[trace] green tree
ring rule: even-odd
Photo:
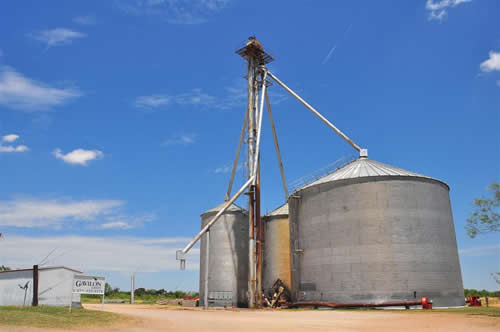
[[[466,230],[469,237],[473,238],[480,234],[500,231],[500,215],[499,211],[500,205],[500,184],[495,182],[488,186],[488,191],[492,193],[493,198],[476,198],[474,201],[474,205],[476,209],[467,220]]]
[[[3,265],[0,266],[0,271],[7,271],[11,270],[11,268]]]
[[[105,291],[105,296],[107,296],[112,295],[110,294],[114,291],[113,290],[110,284],[106,282],[105,284],[105,288],[104,293]]]
[[[146,292],[145,288],[139,288],[135,289],[135,293],[134,291],[135,296],[139,297],[145,295],[146,293]]]

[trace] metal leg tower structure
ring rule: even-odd
[[[252,35],[245,46],[235,52],[248,62],[248,72],[246,77],[248,82],[248,102],[229,184],[225,197],[226,202],[224,206],[203,228],[188,244],[183,250],[178,250],[176,256],[180,263],[181,270],[185,268],[185,256],[205,232],[208,239],[210,228],[236,199],[246,192],[248,196],[249,249],[248,304],[249,308],[262,307],[262,264],[263,238],[260,202],[260,146],[264,108],[265,103],[269,116],[285,194],[285,199],[288,200],[288,191],[277,137],[269,99],[266,89],[272,84],[266,79],[269,77],[299,101],[329,127],[345,140],[363,156],[367,156],[367,150],[361,148],[310,105],[269,71],[266,65],[274,60],[272,56],[266,53],[262,45]],[[248,141],[248,181],[231,197],[232,186],[245,133],[247,133]],[[209,241],[207,241],[207,261],[206,270],[199,273],[205,273],[205,296],[208,294],[208,252]],[[205,307],[207,307],[207,301],[205,297]]]

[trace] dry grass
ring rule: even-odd
[[[67,329],[87,327],[106,327],[134,322],[136,320],[130,316],[113,313],[92,310],[80,309],[82,308],[74,309],[70,313],[67,307],[51,307],[47,306],[31,307],[25,307],[7,306],[5,307],[0,307],[0,326],[36,327],[39,328],[50,328]]]

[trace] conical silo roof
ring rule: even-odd
[[[244,209],[233,203],[233,204],[230,205],[226,211],[227,212],[236,212],[247,213],[247,210]],[[202,215],[210,213],[216,213],[220,211],[225,206],[226,202],[223,203],[213,208],[202,213]]]
[[[266,214],[265,217],[282,216],[280,215],[286,216],[289,214],[288,203],[285,203],[285,204]]]
[[[415,177],[428,179],[440,182],[444,184],[448,187],[446,183],[436,179],[416,173],[366,158],[359,158],[332,172],[306,185],[299,190],[304,189],[319,184],[349,179],[372,177],[385,177],[389,176],[406,177]]]

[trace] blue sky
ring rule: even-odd
[[[188,271],[178,271],[173,253],[200,230],[200,213],[223,202],[245,108],[245,62],[234,53],[254,33],[276,60],[268,68],[362,146],[369,149],[370,158],[442,180],[449,184],[465,288],[499,289],[489,274],[500,269],[500,241],[498,233],[468,239],[464,227],[474,197],[485,194],[486,185],[500,178],[500,3],[494,0],[394,1],[257,1],[216,0],[178,1],[171,0],[55,1],[20,1],[0,3],[0,41],[0,197],[0,263],[20,268],[38,263],[53,250],[47,265],[66,265],[106,276],[112,284],[127,290],[130,272],[138,271],[136,286],[173,289],[198,289],[198,249],[189,254]],[[271,87],[270,94],[288,181],[295,180],[355,151],[276,85]],[[269,211],[284,202],[269,124],[264,122],[262,157],[263,210]],[[244,181],[245,168],[238,170],[236,186]]]

